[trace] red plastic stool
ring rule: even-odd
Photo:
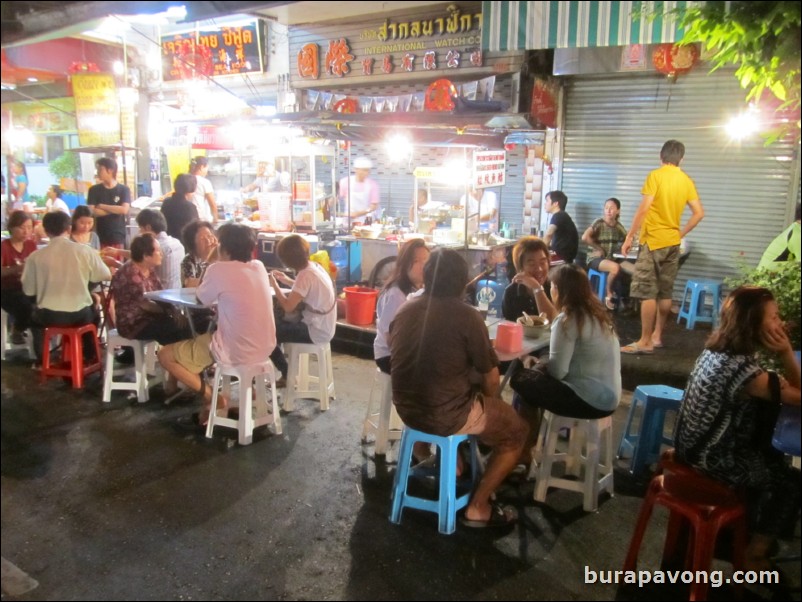
[[[678,463],[674,458],[674,450],[667,450],[661,458],[661,473],[654,477],[651,482],[640,512],[623,567],[625,571],[636,571],[638,554],[646,528],[655,505],[661,505],[669,508],[670,514],[663,554],[663,563],[676,557],[678,543],[689,526],[690,531],[685,552],[685,568],[694,571],[710,571],[719,530],[730,527],[733,536],[732,561],[734,570],[743,570],[747,534],[746,513],[743,501],[736,491],[686,465]],[[706,600],[708,583],[702,578],[691,586],[690,600]]]
[[[71,379],[73,388],[82,388],[84,376],[95,372],[102,371],[101,352],[97,334],[97,330],[95,324],[87,324],[78,326],[50,326],[45,329],[43,344],[43,363],[41,373],[41,383],[45,382],[47,378],[56,377],[65,377]],[[85,365],[83,360],[82,337],[86,334],[91,334],[95,346],[96,360],[89,364]],[[61,336],[61,362],[52,366],[50,360],[51,338],[57,336]]]

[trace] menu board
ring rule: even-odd
[[[263,71],[263,48],[262,22],[257,20],[246,23],[212,28],[202,28],[188,32],[172,34],[161,37],[163,69],[163,81],[172,81],[204,77],[240,74]]]

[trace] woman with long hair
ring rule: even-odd
[[[410,294],[423,288],[423,267],[429,257],[430,253],[423,239],[412,239],[404,244],[400,251],[392,274],[385,284],[379,296],[377,303],[377,316],[376,325],[377,333],[374,343],[374,356],[377,366],[386,374],[390,374],[390,359],[389,328],[398,310]]]
[[[620,350],[619,343],[610,314],[592,292],[586,272],[574,264],[565,264],[554,269],[550,275],[552,299],[558,313],[552,326],[548,361],[540,360],[533,368],[521,370],[513,376],[511,385],[521,398],[519,413],[530,425],[530,433],[524,453],[530,452],[536,439],[540,421],[541,408],[558,415],[583,419],[596,419],[611,415],[618,405],[621,395]]]
[[[183,228],[190,222],[199,218],[197,209],[193,200],[197,185],[196,176],[189,174],[180,174],[175,178],[173,194],[163,202],[161,209],[167,223],[167,232],[169,236],[181,240]]]
[[[188,172],[196,178],[196,189],[193,196],[193,201],[198,211],[200,219],[214,223],[218,222],[218,213],[214,191],[211,183],[207,177],[209,167],[207,158],[203,156],[198,156],[191,159]]]
[[[87,245],[96,250],[101,250],[100,240],[96,232],[93,231],[95,219],[91,209],[86,205],[78,205],[73,212],[70,239],[76,242]]]
[[[710,336],[689,378],[675,429],[675,443],[677,459],[730,486],[746,489],[751,538],[746,553],[746,570],[765,570],[773,568],[768,558],[777,537],[793,535],[800,505],[800,473],[785,463],[783,454],[772,447],[771,438],[781,404],[800,406],[800,369],[773,296],[769,290],[759,287],[743,286],[732,291],[722,306],[719,328]],[[759,350],[767,350],[780,356],[785,378],[763,368],[754,354]]]
[[[31,317],[34,307],[30,298],[25,295],[22,289],[21,277],[27,258],[38,249],[33,237],[33,222],[30,216],[21,210],[15,210],[10,215],[7,225],[10,235],[8,239],[3,240],[0,246],[2,253],[2,294],[0,298],[2,307],[13,319],[11,336],[13,344],[24,344],[24,333],[30,325]],[[5,340],[0,343],[5,344]]]

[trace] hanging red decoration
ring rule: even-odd
[[[92,62],[74,61],[70,65],[67,72],[71,75],[73,74],[95,72],[100,72],[98,65]]]
[[[458,96],[456,88],[450,80],[446,79],[439,79],[429,85],[426,91],[424,105],[425,110],[430,111],[452,111],[455,107],[455,103],[454,99]]]
[[[700,54],[698,46],[694,44],[687,45],[669,44],[660,44],[655,50],[652,56],[653,64],[657,71],[673,78],[680,74],[690,71],[699,60]]]
[[[347,98],[337,101],[331,108],[336,112],[341,113],[345,113],[349,114],[358,112],[358,103],[356,99],[352,98]]]
[[[191,79],[207,77],[211,77],[214,73],[214,67],[211,49],[207,46],[195,43],[194,40],[188,40],[187,43],[181,45],[174,59],[174,64],[177,68],[180,75],[180,79]]]

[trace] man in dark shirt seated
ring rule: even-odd
[[[399,415],[407,426],[436,435],[477,434],[481,442],[493,448],[490,459],[462,519],[464,525],[472,527],[503,526],[517,520],[515,509],[491,503],[491,495],[513,469],[519,459],[527,433],[527,426],[510,406],[498,397],[499,379],[498,360],[489,339],[487,329],[479,312],[461,300],[463,290],[469,279],[467,263],[456,251],[439,248],[432,253],[424,268],[425,293],[403,304],[390,328],[393,399]]]
[[[547,194],[544,208],[546,212],[552,215],[550,223],[543,238],[552,251],[561,259],[567,263],[572,263],[577,255],[579,238],[577,229],[572,219],[565,211],[568,199],[562,191],[553,191]]]

